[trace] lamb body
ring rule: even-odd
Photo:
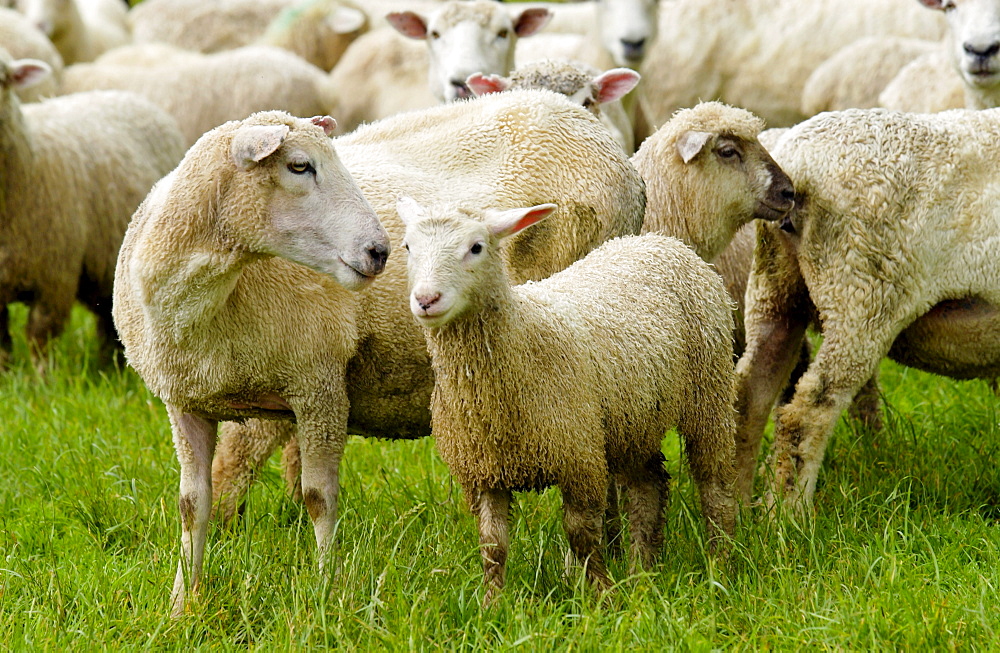
[[[827,442],[840,413],[886,355],[901,363],[956,378],[996,379],[1000,371],[1000,268],[994,249],[1000,241],[1000,203],[993,173],[1000,163],[994,146],[1000,136],[1000,110],[909,114],[884,110],[855,110],[822,114],[789,130],[772,154],[795,181],[797,199],[789,233],[771,224],[759,224],[754,264],[747,287],[747,348],[737,367],[740,419],[737,435],[739,489],[744,498],[749,498],[761,433],[776,394],[785,383],[796,349],[811,321],[819,325],[824,339],[812,364],[797,385],[792,402],[778,409],[775,419],[775,473],[771,496],[782,495],[800,510],[811,504]]]
[[[685,438],[685,448],[699,491],[711,543],[734,529],[732,367],[730,302],[718,276],[682,242],[657,234],[612,239],[565,270],[542,281],[512,288],[503,271],[499,239],[531,225],[556,207],[548,205],[471,216],[448,206],[423,209],[412,200],[401,202],[400,214],[406,224],[411,310],[424,327],[436,379],[431,403],[432,427],[438,449],[477,517],[489,603],[504,584],[511,491],[558,486],[563,496],[564,522],[571,550],[598,588],[609,587],[602,551],[602,523],[611,477],[627,488],[634,563],[648,569],[661,553],[668,481],[660,448],[664,433],[674,425]]]
[[[61,332],[75,299],[83,302],[97,317],[99,336],[106,356],[117,341],[111,318],[111,297],[116,255],[130,217],[154,183],[178,162],[184,150],[176,123],[160,109],[137,95],[121,92],[97,92],[51,99],[21,106],[13,89],[48,70],[35,60],[12,60],[0,49],[0,146],[4,170],[0,184],[0,357],[0,366],[6,362],[11,350],[7,305],[19,300],[29,305],[28,338],[39,365],[44,364],[47,341]]]

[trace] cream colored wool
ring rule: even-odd
[[[858,39],[839,50],[816,68],[808,78],[803,89],[801,108],[803,115],[811,116],[824,111],[841,110],[851,108],[871,108],[880,106],[879,95],[896,76],[904,66],[921,56],[941,48],[938,41],[900,37],[871,36]]]
[[[906,365],[957,378],[995,379],[1000,373],[1000,263],[994,253],[1000,239],[1000,198],[993,172],[1000,163],[995,145],[1000,137],[1000,110],[908,114],[883,110],[852,110],[822,114],[789,130],[773,153],[776,160],[796,182],[797,207],[792,216],[794,234],[781,231],[772,224],[759,224],[754,265],[747,288],[747,350],[737,365],[740,419],[737,435],[739,490],[745,500],[750,495],[761,433],[774,399],[783,386],[805,330],[814,316],[824,338],[816,357],[799,383],[791,403],[778,409],[775,420],[775,468],[769,501],[780,495],[802,512],[811,505],[826,446],[837,418],[886,355]]]
[[[79,62],[91,61],[107,50],[124,45],[131,40],[126,18],[127,6],[119,0],[16,0],[16,7],[51,40],[67,66]]]
[[[295,115],[308,116],[328,113],[327,77],[323,72],[290,52],[274,47],[253,46],[207,55],[178,50],[173,54],[164,44],[138,44],[107,54],[114,63],[105,63],[101,60],[68,68],[64,76],[63,93],[100,89],[119,89],[133,91],[148,98],[174,116],[180,126],[188,147],[204,133],[230,120],[241,119],[254,112],[265,110],[284,110]],[[162,58],[162,63],[147,66],[120,62],[132,57],[146,63]]]
[[[955,71],[948,52],[945,47],[941,47],[914,60],[902,68],[896,76],[888,83],[879,96],[879,106],[895,110],[920,113],[931,113],[966,107],[966,88],[961,78]]]
[[[302,0],[277,14],[263,34],[251,44],[276,46],[291,51],[324,71],[330,72],[338,62],[349,45],[357,38],[368,30],[368,18],[358,5],[344,0]]]
[[[13,90],[23,60],[12,60],[0,49],[0,148],[3,172],[0,176],[0,291],[0,368],[6,362],[11,350],[6,306],[19,300],[29,305],[28,338],[38,367],[44,366],[47,341],[61,332],[77,299],[95,313],[104,358],[118,345],[111,317],[112,284],[117,253],[129,219],[154,183],[178,162],[184,151],[176,123],[160,109],[137,95],[121,92],[97,92],[21,105]]]
[[[138,43],[159,42],[198,52],[211,53],[250,45],[263,33],[274,18],[283,10],[293,5],[295,0],[190,0],[144,0],[129,11],[128,17],[134,41]]]
[[[15,91],[22,102],[31,102],[56,95],[62,78],[63,60],[50,40],[30,23],[24,16],[17,11],[0,6],[0,44],[10,55],[14,59],[37,59],[47,63],[52,70],[52,74],[34,85],[19,88]]]
[[[943,18],[918,6],[914,0],[746,0],[685,0],[663,4],[660,14],[660,33],[643,65],[643,108],[653,128],[666,122],[677,108],[692,107],[700,100],[720,100],[752,111],[772,127],[790,126],[805,119],[800,107],[804,83],[816,67],[846,44],[866,35],[914,37],[935,40],[944,35]]]
[[[374,207],[397,249],[404,233],[395,211],[396,196],[403,192],[425,203],[452,202],[471,207],[513,207],[549,202],[560,204],[560,209],[544,223],[508,242],[511,275],[517,282],[544,278],[572,263],[609,238],[639,232],[645,203],[642,180],[612,138],[588,112],[554,92],[512,91],[407,114],[368,125],[334,142],[339,156]],[[357,297],[365,312],[365,333],[358,336],[358,352],[348,365],[345,385],[350,407],[350,432],[392,439],[429,435],[429,399],[433,382],[424,340],[406,305],[404,257],[393,254],[378,281]],[[213,487],[222,518],[232,517],[257,467],[295,431],[290,423],[256,421],[223,426],[215,464]],[[298,471],[293,464],[288,476],[294,479]]]
[[[661,554],[667,481],[660,446],[665,432],[675,426],[685,439],[685,450],[699,491],[711,547],[734,529],[732,326],[728,297],[718,276],[678,240],[657,234],[612,239],[567,269],[539,282],[512,287],[503,272],[500,240],[494,215],[480,218],[444,205],[422,211],[414,205],[406,210],[411,309],[424,325],[435,376],[431,407],[433,432],[438,449],[478,518],[489,604],[503,585],[511,492],[557,486],[563,495],[564,522],[571,550],[599,590],[610,586],[602,557],[602,525],[609,483],[613,478],[627,489],[634,566],[649,569]],[[443,305],[445,313],[432,313],[434,305]]]

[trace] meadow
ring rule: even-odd
[[[0,382],[0,649],[274,649],[603,651],[859,649],[866,650],[1000,650],[1000,474],[995,463],[1000,445],[1000,402],[986,383],[953,381],[882,363],[886,429],[874,435],[841,418],[821,473],[814,518],[803,524],[781,516],[772,522],[751,511],[743,513],[729,560],[720,564],[706,556],[696,497],[674,433],[663,440],[674,487],[668,511],[667,549],[656,571],[629,576],[625,560],[611,561],[616,590],[602,602],[577,577],[563,575],[564,543],[557,492],[517,495],[506,591],[493,608],[481,610],[481,571],[474,523],[430,440],[400,443],[351,438],[341,471],[341,507],[333,572],[318,572],[311,524],[303,508],[286,497],[275,457],[249,494],[241,520],[210,531],[203,590],[186,616],[169,619],[169,590],[177,563],[180,525],[176,506],[178,473],[165,411],[131,369],[96,369],[92,319],[78,308],[66,333],[54,344],[50,371],[41,380],[28,362],[23,336],[24,310],[12,307],[16,354]]]

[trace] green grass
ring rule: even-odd
[[[313,533],[304,509],[284,497],[276,460],[252,490],[242,521],[210,532],[203,592],[187,617],[168,619],[168,595],[178,554],[177,470],[165,411],[131,370],[95,370],[91,318],[77,309],[70,330],[55,344],[51,372],[41,381],[26,361],[22,311],[15,311],[17,345],[13,369],[0,380],[0,649],[124,648],[299,649],[325,646],[355,650],[460,649],[582,650],[937,649],[986,650],[1000,648],[1000,495],[998,401],[984,382],[959,383],[883,364],[883,385],[888,405],[885,431],[872,437],[842,419],[829,448],[816,498],[816,519],[805,528],[783,519],[773,523],[744,515],[729,563],[717,567],[705,556],[694,492],[674,436],[664,440],[675,488],[668,512],[668,550],[656,572],[629,578],[623,561],[611,562],[618,588],[603,604],[575,577],[563,578],[564,541],[556,492],[518,495],[506,590],[493,610],[480,610],[481,576],[474,523],[429,440],[399,443],[351,439],[344,461],[335,574],[321,575],[315,566]]]

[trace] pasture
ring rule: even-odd
[[[474,523],[430,440],[400,443],[351,439],[342,468],[341,515],[334,574],[316,570],[312,529],[305,510],[285,497],[276,457],[250,493],[241,521],[210,532],[203,590],[188,615],[170,620],[168,594],[178,557],[177,468],[164,409],[131,370],[94,370],[93,319],[78,308],[68,332],[54,344],[51,372],[41,381],[28,363],[22,329],[26,313],[14,305],[15,354],[13,367],[0,380],[0,640],[4,649],[135,648],[297,649],[324,646],[353,650],[528,650],[891,649],[988,650],[1000,647],[1000,475],[994,463],[1000,448],[999,402],[984,382],[960,383],[883,363],[887,426],[877,435],[860,432],[845,418],[839,423],[819,482],[816,519],[805,526],[780,517],[774,524],[745,511],[729,561],[718,566],[706,557],[694,490],[672,433],[663,440],[674,487],[668,513],[667,552],[654,573],[629,576],[624,560],[611,561],[616,591],[602,602],[575,576],[563,576],[564,543],[557,492],[517,495],[507,587],[493,609],[481,611],[481,571]]]

